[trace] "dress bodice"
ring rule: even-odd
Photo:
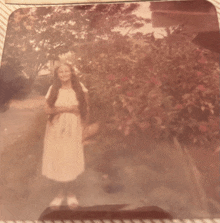
[[[78,100],[77,100],[75,91],[72,88],[68,89],[64,89],[60,88],[59,90],[57,99],[55,103],[55,106],[67,106],[78,105]]]

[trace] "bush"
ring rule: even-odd
[[[103,120],[110,126],[115,129],[120,130],[125,136],[139,131],[155,139],[169,139],[175,136],[184,144],[192,144],[215,149],[218,145],[219,131],[218,133],[219,113],[219,107],[218,103],[219,91],[219,59],[217,54],[207,50],[197,48],[187,37],[185,39],[170,35],[169,37],[159,40],[153,40],[147,36],[143,36],[137,41],[133,38],[124,40],[124,48],[117,50],[110,46],[105,53],[105,47],[94,44],[94,53],[92,46],[89,49],[91,57],[89,66],[82,58],[81,63],[82,71],[85,63],[85,71],[88,73],[83,75],[88,79],[88,86],[91,96],[91,106],[97,105],[95,107],[104,114]],[[129,54],[126,50],[126,46],[130,49]],[[89,53],[85,51],[87,58]]]
[[[46,94],[49,88],[52,83],[52,77],[47,75],[43,76],[37,76],[34,83],[33,88],[33,89],[39,93],[39,94],[44,95]]]
[[[1,90],[0,99],[0,106],[2,111],[3,111],[8,108],[7,107],[9,102],[12,98],[20,98],[26,95],[26,93],[25,89],[27,88],[29,80],[22,74],[23,68],[20,64],[20,62],[13,58],[9,58],[3,62],[1,67],[0,70],[0,92]]]

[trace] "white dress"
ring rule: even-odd
[[[43,158],[42,163],[42,174],[48,178],[56,181],[65,182],[71,181],[77,178],[84,170],[84,155],[82,141],[82,131],[80,115],[76,115],[72,113],[61,113],[54,116],[52,122],[48,121],[47,123],[45,136],[44,143]],[[76,98],[76,95],[73,89],[59,89],[58,96],[54,106],[65,106],[78,105],[78,102]],[[44,97],[47,99],[50,93],[51,87],[50,87],[46,96]],[[84,92],[89,91],[81,84]]]

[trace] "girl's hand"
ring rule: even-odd
[[[80,113],[80,112],[77,105],[75,105],[67,107],[59,106],[61,107],[54,107],[56,106],[52,107],[48,106],[48,105],[46,102],[45,109],[46,113],[49,115],[63,113],[67,112],[77,114],[75,115],[79,115]]]
[[[81,120],[81,124],[83,131],[84,131],[87,126],[87,125],[86,121]]]
[[[77,105],[74,105],[69,107],[69,112],[71,112],[77,115],[81,114],[80,113],[79,109]]]
[[[79,114],[79,110],[77,105],[73,105],[75,106],[64,106],[66,107],[63,106],[59,107],[55,107],[55,113],[73,113],[77,115]]]
[[[46,102],[45,104],[45,110],[46,114],[51,115],[56,113],[55,110],[55,108],[54,107],[50,107]]]

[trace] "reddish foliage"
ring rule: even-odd
[[[183,109],[183,105],[179,104],[178,104],[174,107],[177,109]]]
[[[205,91],[207,89],[202,85],[198,85],[197,88],[201,91]]]
[[[198,71],[196,73],[198,77],[202,76],[204,74],[202,72]]]
[[[116,76],[115,78],[115,75],[111,75],[113,74],[109,75],[106,77],[108,80],[115,80]]]
[[[207,61],[205,57],[203,56],[197,61],[202,64],[203,64],[207,63]]]
[[[151,80],[151,82],[158,86],[161,86],[162,84],[160,80],[154,77],[152,77]]]
[[[171,54],[166,42],[158,46],[156,51],[153,46],[150,51],[148,44],[144,50],[143,45],[134,47],[137,51],[133,50],[131,54],[122,54],[115,51],[111,54],[107,51],[108,61],[99,61],[99,64],[105,64],[109,71],[116,75],[110,75],[106,74],[107,84],[104,94],[99,84],[99,77],[94,83],[97,87],[99,94],[108,105],[112,105],[111,115],[121,118],[112,118],[114,124],[123,134],[128,135],[139,128],[144,133],[157,139],[161,137],[171,138],[174,134],[179,139],[184,135],[184,142],[190,142],[205,146],[208,148],[214,147],[218,140],[217,136],[216,117],[218,117],[218,110],[219,78],[217,74],[219,69],[218,64],[218,59],[215,60],[212,52],[204,52],[188,41],[172,46]],[[142,53],[146,54],[149,50],[148,58],[143,62]],[[112,80],[115,84],[115,88],[120,89],[120,91],[114,91],[112,87]],[[116,55],[120,62],[119,68],[115,61]],[[94,76],[100,68],[94,67]],[[128,115],[130,120],[129,122],[125,119]],[[118,69],[122,67],[126,69]],[[112,60],[112,63],[108,62]]]
[[[200,131],[203,132],[207,132],[207,126],[205,125],[200,125],[199,128]]]
[[[133,93],[131,92],[127,92],[126,95],[130,97],[134,96],[133,95]]]
[[[124,81],[123,82],[128,80],[128,77],[124,77],[120,79],[122,80],[120,81]]]

